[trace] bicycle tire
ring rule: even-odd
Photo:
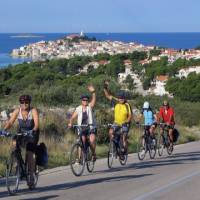
[[[156,155],[157,146],[157,142],[156,138],[154,139],[149,138],[149,143],[150,141],[149,146],[149,155],[151,159],[154,159]],[[154,145],[153,140],[155,140],[155,144]]]
[[[115,145],[113,141],[110,141],[108,153],[107,158],[107,162],[108,168],[112,168],[113,162],[116,155],[114,154],[116,153],[115,149]]]
[[[86,163],[87,169],[89,173],[92,173],[94,169],[94,165],[95,163],[92,159],[92,154],[91,147],[88,147],[86,157],[87,158]]]
[[[161,135],[160,134],[158,145],[158,155],[161,157],[163,154],[165,145],[164,144],[164,138],[163,137],[165,136]]]
[[[20,177],[20,167],[19,162],[16,157],[14,152],[12,153],[11,153],[10,157],[6,162],[6,184],[9,195],[13,195],[17,193],[19,187]]]
[[[123,142],[121,139],[120,142],[119,147],[120,147],[118,152],[122,154],[122,156],[119,155],[119,161],[121,165],[126,165],[128,157],[128,152],[124,153],[120,150],[123,148],[124,148],[123,143]],[[123,160],[122,158],[123,155]]]
[[[30,177],[31,178],[29,171],[28,173],[28,165],[26,165],[26,170],[27,178],[26,179],[28,188],[31,190],[35,189],[37,185],[39,173],[37,171],[37,166],[35,167],[35,171],[33,175],[34,181],[32,185],[31,181]]]
[[[70,154],[70,167],[72,171],[72,173],[76,176],[81,176],[83,174],[85,166],[85,154],[83,150],[82,145],[80,143],[76,143],[72,146]],[[77,166],[77,170],[76,168]]]
[[[123,155],[124,157],[124,159],[121,159],[119,156],[119,161],[122,166],[125,165],[126,165],[128,157],[128,154],[127,153]]]
[[[138,143],[137,144],[137,151],[138,159],[142,161],[145,157],[147,150],[146,142],[144,136],[141,136],[139,139]],[[144,141],[144,146],[143,143],[143,139]]]

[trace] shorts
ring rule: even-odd
[[[83,128],[78,131],[80,131],[80,135],[83,136],[92,135],[90,134],[95,134],[96,136],[97,132],[97,128],[87,128],[83,129]]]
[[[20,145],[18,146],[26,149],[26,151],[30,151],[34,153],[35,153],[39,139],[39,131],[37,131],[33,133],[33,137],[27,136],[15,136],[14,135],[13,140],[16,140],[17,141],[17,145]]]
[[[123,126],[116,125],[118,124],[114,124],[111,126],[111,130],[112,128],[114,132],[120,134],[122,133],[127,136],[129,132],[130,126],[130,125],[126,123],[126,124],[121,125]]]

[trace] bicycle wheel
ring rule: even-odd
[[[92,160],[92,152],[90,147],[88,147],[86,156],[87,160],[86,158],[86,164],[88,172],[91,172],[89,173],[93,172],[94,168],[94,164],[96,163]]]
[[[28,187],[31,191],[32,190],[35,189],[37,185],[39,173],[37,169],[35,171],[33,174],[33,175],[32,177],[28,170],[28,164],[26,167],[27,181],[26,179]]]
[[[169,135],[168,137],[168,141],[169,145],[167,147],[167,151],[168,155],[171,155],[173,152],[173,143],[171,147],[169,140],[170,142]]]
[[[6,183],[7,189],[10,195],[11,195],[15,194],[18,190],[20,179],[20,166],[18,161],[14,153],[13,152],[8,160],[7,159],[6,166]]]
[[[119,161],[121,165],[126,165],[128,157],[128,153],[124,153],[126,154],[123,154],[123,160],[119,155]]]
[[[70,165],[72,172],[75,176],[81,176],[83,173],[85,166],[85,156],[84,152],[80,143],[75,143],[72,147],[70,155]]]
[[[154,159],[156,154],[157,144],[157,142],[156,138],[154,138],[152,139],[149,135],[149,149],[148,147],[149,151],[149,155],[151,159]]]
[[[164,140],[163,135],[160,135],[158,145],[158,152],[159,156],[162,156],[163,155],[164,145]]]
[[[107,160],[108,168],[112,168],[113,162],[116,155],[116,150],[115,145],[113,141],[110,141],[108,155]]]
[[[138,158],[139,160],[143,160],[145,157],[147,149],[146,146],[146,142],[144,136],[141,136],[139,139],[137,146],[137,150]]]
[[[123,145],[123,141],[120,140],[120,142],[119,147],[120,147],[118,151],[120,155],[119,156],[119,161],[121,165],[125,165],[127,162],[128,156],[128,152],[123,153],[122,150],[123,149],[124,149]]]

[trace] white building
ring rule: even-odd
[[[160,75],[162,76],[157,76],[155,80],[155,81],[152,82],[152,85],[154,85],[152,88],[151,87],[149,92],[154,94],[158,96],[169,95],[169,93],[165,90],[165,86],[167,81],[169,77],[167,76],[166,76]]]
[[[187,78],[187,77],[190,73],[195,72],[198,74],[200,73],[200,66],[195,66],[197,67],[191,67],[184,69],[179,70],[178,74],[176,76],[180,78],[184,78],[183,77]]]

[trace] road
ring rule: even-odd
[[[75,177],[71,172],[69,167],[61,167],[49,170],[43,171],[40,177],[37,189],[30,191],[27,189],[25,184],[20,185],[20,191],[15,197],[8,197],[8,196],[4,183],[0,182],[0,199],[11,200],[9,199],[34,200],[61,199],[66,200],[108,200],[112,199],[117,200],[200,200],[200,142],[194,142],[186,144],[176,146],[174,153],[171,157],[166,154],[161,158],[157,158],[150,161],[148,157],[143,161],[138,161],[136,154],[131,154],[128,159],[128,162],[126,166],[120,166],[117,160],[116,161],[113,170],[108,170],[107,166],[106,159],[101,159],[97,160],[94,173],[89,174],[85,171],[84,175],[80,177]]]

